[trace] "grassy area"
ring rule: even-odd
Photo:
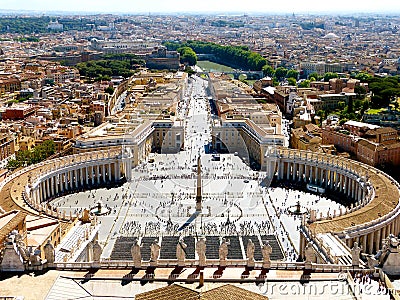
[[[381,108],[379,109],[370,109],[365,112],[367,114],[378,114],[384,111],[386,111],[386,110],[385,108]]]
[[[197,64],[197,66],[201,68],[203,71],[208,72],[228,72],[233,71],[233,68],[223,65],[209,61],[198,61]]]

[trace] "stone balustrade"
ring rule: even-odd
[[[87,270],[92,268],[109,269],[131,269],[135,267],[133,261],[111,261],[102,259],[99,263],[93,262],[55,262],[53,265],[54,268],[64,270]],[[335,264],[325,264],[311,263],[311,270],[318,272],[344,272],[353,270],[353,267],[349,265]],[[270,269],[277,270],[304,270],[307,265],[303,262],[289,262],[271,261]],[[164,268],[168,267],[173,268],[178,265],[178,260],[158,260],[157,267]],[[243,268],[247,266],[247,260],[226,260],[226,267],[241,267]],[[185,260],[185,267],[194,267],[198,266],[198,260]],[[207,260],[207,267],[219,267],[219,260]],[[254,269],[263,269],[262,262],[255,262]],[[141,268],[145,269],[150,266],[150,262],[142,262]]]

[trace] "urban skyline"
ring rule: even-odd
[[[358,2],[349,2],[342,0],[336,1],[333,7],[327,6],[325,2],[305,1],[300,2],[291,0],[272,6],[270,2],[256,1],[250,6],[246,3],[242,2],[214,1],[208,0],[202,1],[201,6],[190,2],[177,0],[163,1],[159,0],[144,2],[133,1],[129,4],[122,0],[118,0],[111,2],[102,0],[98,1],[86,1],[84,2],[76,0],[66,1],[56,1],[38,0],[26,2],[22,0],[8,1],[1,0],[0,4],[2,12],[12,11],[13,13],[17,12],[34,11],[39,13],[58,12],[81,13],[108,13],[127,14],[150,13],[239,13],[262,14],[303,13],[307,14],[312,13],[330,14],[331,13],[339,14],[354,13],[386,13],[395,14],[400,12],[400,2],[392,0],[386,0],[378,2],[369,0],[362,3],[362,5]]]

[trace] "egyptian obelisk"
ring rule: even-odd
[[[200,155],[198,156],[197,165],[197,183],[196,202],[196,212],[201,212],[202,210],[202,192],[201,187],[202,183],[201,178],[201,162]]]

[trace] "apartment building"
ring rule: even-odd
[[[11,134],[0,133],[0,169],[1,169],[5,168],[9,160],[15,158],[15,149],[16,147],[15,142],[15,137]]]

